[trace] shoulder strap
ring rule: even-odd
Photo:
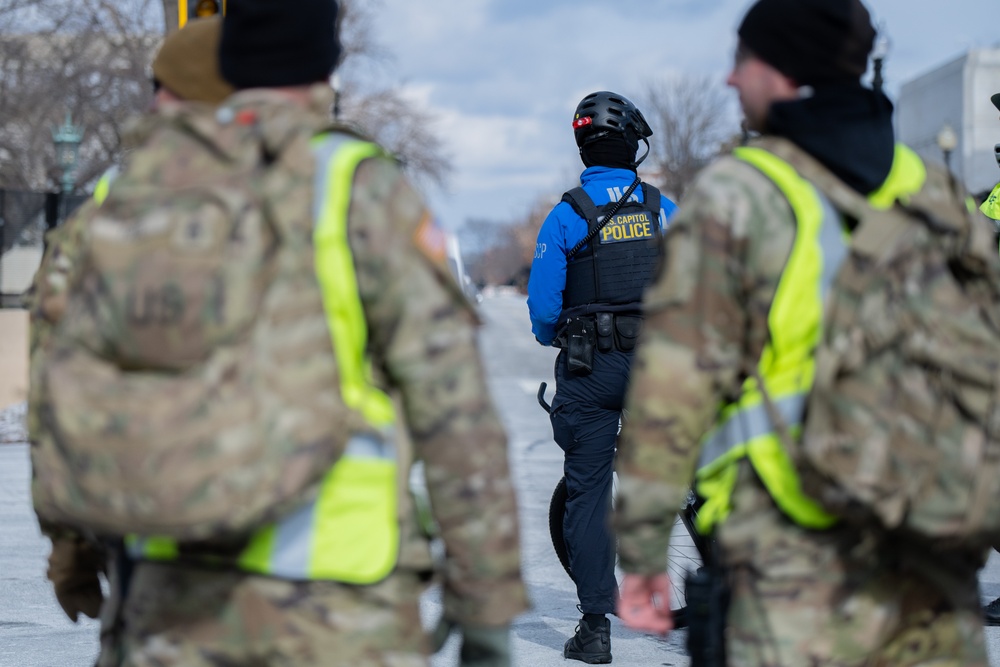
[[[561,201],[569,203],[576,213],[588,222],[588,231],[596,225],[599,214],[599,210],[586,192],[582,187],[576,187],[564,193],[562,197]]]

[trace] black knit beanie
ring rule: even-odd
[[[238,0],[229,3],[224,17],[220,48],[220,64],[223,77],[237,88],[274,87],[305,85],[327,80],[336,65],[340,50],[336,29],[337,7],[335,0],[297,0],[293,3],[273,0]]]
[[[748,11],[737,31],[741,42],[755,55],[801,85],[814,85],[826,83],[858,82],[867,69],[868,56],[872,48],[876,32],[871,24],[869,12],[859,0],[758,0]]]

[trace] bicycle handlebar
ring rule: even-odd
[[[548,384],[544,381],[540,383],[539,389],[536,396],[539,404],[547,413],[551,413],[551,405],[546,402],[544,395]]]

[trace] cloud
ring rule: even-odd
[[[634,99],[642,96],[650,79],[685,74],[714,77],[721,85],[731,63],[736,27],[751,0],[619,0],[614,3],[590,0],[436,0],[433,4],[383,0],[376,23],[384,46],[397,57],[391,75],[416,96],[425,109],[437,116],[450,154],[454,156],[455,173],[448,190],[431,194],[444,219],[454,227],[470,216],[490,217],[479,209],[495,211],[500,219],[524,214],[538,197],[570,187],[581,167],[569,125],[575,105],[586,93],[612,89]],[[951,59],[970,47],[996,44],[995,26],[1000,25],[1000,3],[995,0],[951,0],[946,3],[924,3],[917,9],[911,0],[885,0],[869,3],[875,19],[883,22],[892,41],[884,72],[891,97],[903,82]]]

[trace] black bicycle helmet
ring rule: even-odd
[[[642,114],[633,103],[623,96],[609,91],[599,91],[585,96],[578,105],[575,112],[573,122],[574,133],[578,147],[582,147],[587,142],[614,132],[625,134],[630,130],[634,133],[636,140],[643,139],[652,135],[652,131]]]

